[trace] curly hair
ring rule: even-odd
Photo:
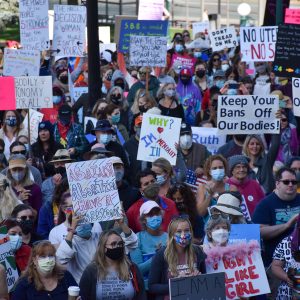
[[[211,166],[213,161],[218,160],[222,162],[224,166],[225,172],[226,175],[228,172],[228,164],[227,160],[221,155],[217,154],[215,155],[209,156],[205,162],[204,167],[204,173],[206,177],[207,175],[208,180],[211,180],[212,176],[211,178],[210,172]]]

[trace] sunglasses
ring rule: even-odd
[[[287,122],[287,120],[288,119],[284,118],[280,120],[283,122]]]
[[[12,154],[19,154],[26,155],[26,150],[21,150],[23,151],[13,151]]]
[[[114,242],[110,244],[107,244],[107,246],[110,246],[112,248],[120,248],[124,247],[125,243],[122,241],[118,241],[120,242]]]
[[[22,216],[16,219],[19,220],[24,221],[29,220],[34,220],[34,216]]]
[[[291,182],[292,185],[296,185],[298,182],[295,180],[278,180],[281,182],[285,185],[289,185]]]
[[[214,58],[213,61],[215,62],[216,61],[220,61],[222,59],[218,58]]]

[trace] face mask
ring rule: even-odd
[[[91,231],[93,227],[94,226],[90,223],[86,223],[88,224],[84,224],[77,226],[76,230],[76,234],[80,237],[85,239],[89,239],[91,236]]]
[[[141,131],[141,127],[138,127],[134,130],[136,130],[136,135],[139,139]]]
[[[29,144],[24,144],[24,146],[26,150],[27,154],[29,150]]]
[[[16,252],[22,245],[22,237],[18,235],[9,235],[10,240],[10,244],[13,252]]]
[[[6,125],[11,127],[15,127],[17,125],[17,121],[16,117],[9,117],[11,118],[7,118],[5,121]]]
[[[114,86],[118,86],[124,90],[125,86],[124,82],[119,82],[114,84],[116,85]]]
[[[219,89],[223,88],[223,87],[225,83],[225,81],[223,80],[217,80],[215,83],[215,84]]]
[[[140,106],[138,106],[138,108],[141,113],[145,113],[148,109],[144,107],[146,106],[142,105]]]
[[[121,94],[116,94],[118,95],[112,94],[111,96],[111,100],[114,104],[118,105],[122,102],[121,98]]]
[[[194,57],[197,58],[201,58],[202,54],[202,52],[194,52]]]
[[[112,260],[119,260],[123,258],[124,256],[124,247],[118,247],[116,248],[106,248],[106,250],[105,255]]]
[[[118,115],[112,115],[111,118],[113,124],[115,124],[119,123],[120,119],[120,114],[116,114]]]
[[[68,76],[64,75],[62,77],[61,75],[59,79],[63,84],[67,84],[68,82]]]
[[[71,121],[71,116],[60,116],[59,119],[61,123],[61,124],[66,125],[68,125]]]
[[[153,230],[157,230],[160,226],[162,222],[162,217],[160,214],[159,216],[155,216],[149,217],[146,218],[146,226],[151,229]]]
[[[54,268],[56,263],[55,258],[56,257],[47,257],[45,258],[40,258],[37,260],[38,264],[38,266],[39,270],[43,273],[50,273],[52,272]]]
[[[296,174],[296,179],[299,183],[300,181],[300,171],[297,171]]]
[[[98,142],[103,144],[106,145],[111,141],[112,137],[112,135],[110,134],[101,134],[99,138]]]
[[[223,244],[228,241],[229,234],[228,230],[223,229],[219,229],[212,232],[212,240],[219,245]]]
[[[266,65],[264,64],[262,65],[256,66],[255,69],[258,74],[262,74],[266,72]]]
[[[53,101],[53,104],[57,104],[61,102],[61,96],[54,96],[52,97]]]
[[[214,169],[216,170],[211,170],[210,173],[212,177],[215,181],[220,181],[224,179],[225,175],[225,170],[223,169]]]
[[[175,51],[178,52],[183,52],[184,48],[183,45],[179,44],[175,45]]]
[[[228,95],[237,95],[238,94],[236,89],[228,89],[227,94]]]
[[[144,197],[148,199],[155,200],[158,195],[160,187],[161,186],[157,183],[153,183],[149,185],[144,189],[143,193]]]
[[[186,207],[183,201],[181,202],[177,202],[175,203],[178,210],[179,211],[184,211]]]
[[[174,234],[176,235],[174,236],[176,244],[180,245],[181,247],[185,247],[189,245],[191,241],[192,237],[191,238],[191,233],[185,233],[183,236],[178,234]]]
[[[176,91],[173,89],[168,89],[164,91],[164,95],[168,97],[174,97],[176,95]]]
[[[25,176],[25,171],[19,171],[17,172],[12,172],[11,175],[14,180],[18,182],[23,180],[23,179]]]
[[[116,170],[114,171],[116,180],[118,182],[122,181],[122,180],[124,176],[124,170]]]
[[[184,78],[180,77],[181,80],[184,85],[187,85],[190,81],[191,77],[182,77]]]
[[[59,175],[64,176],[66,173],[66,168],[62,166],[55,168],[55,174],[61,174]]]
[[[225,64],[221,65],[221,67],[222,71],[226,72],[228,70],[229,66],[228,64]]]
[[[202,78],[204,77],[206,73],[205,70],[200,70],[196,71],[196,73],[197,77]]]
[[[23,222],[23,220],[19,222],[21,228],[23,233],[24,234],[26,235],[32,232],[34,223],[33,220],[24,220]]]
[[[192,137],[190,135],[184,134],[186,135],[180,136],[180,146],[183,150],[187,150],[191,148],[192,144]]]
[[[159,185],[163,185],[167,180],[165,176],[166,175],[157,175],[156,178],[156,180]]]

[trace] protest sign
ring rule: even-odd
[[[164,6],[164,0],[150,0],[152,1],[146,0],[139,0],[138,20],[162,20],[163,16]]]
[[[205,33],[207,36],[209,29],[209,21],[206,21],[202,22],[198,22],[192,23],[193,36],[194,38],[196,34],[200,32],[201,33]]]
[[[53,108],[52,93],[52,76],[28,76],[26,77],[15,77],[15,85],[16,105],[17,109],[40,108]]]
[[[33,1],[19,0],[20,34],[21,44],[23,49],[38,50],[47,50],[50,48],[49,33],[48,3],[48,0],[40,1]]]
[[[209,34],[210,39],[213,52],[214,51],[218,51],[222,50],[226,48],[232,48],[237,46],[238,45],[235,27],[231,25],[231,27],[224,28],[214,31],[210,31]]]
[[[1,77],[0,75],[0,110],[15,110],[16,108],[15,86],[14,77]]]
[[[167,36],[168,26],[168,21],[162,21],[142,20],[122,20],[121,23],[120,32],[119,47],[119,51],[123,53],[128,53],[129,51],[130,40],[130,36],[134,35],[141,36],[158,36],[163,37]]]
[[[225,273],[223,272],[221,273],[207,274],[203,274],[195,276],[182,277],[172,278],[169,279],[169,288],[170,300],[195,300],[216,299],[221,300],[226,299],[225,286]]]
[[[172,57],[171,65],[175,72],[178,73],[179,73],[182,68],[186,68],[190,69],[194,74],[194,68],[196,61],[196,59],[194,58],[183,57],[183,56],[177,54],[173,54]]]
[[[271,26],[276,25],[278,20],[276,18],[276,12],[278,8],[278,3],[280,3],[276,0],[264,0],[264,2],[259,1],[260,5],[264,3],[265,3],[265,12],[264,17],[263,26]],[[282,0],[280,2],[282,14],[290,5],[290,0]]]
[[[84,56],[85,40],[86,14],[86,6],[68,5],[54,5],[54,30],[53,49],[58,51],[54,53],[60,56],[70,57],[74,57],[78,56],[80,57]]]
[[[279,108],[279,103],[278,96],[269,95],[269,96],[244,95],[236,96],[223,95],[218,97],[218,110],[217,115],[219,133],[236,134],[279,133],[280,129],[280,121],[275,115]]]
[[[38,137],[38,126],[41,121],[42,123],[42,121],[44,114],[32,109],[29,109],[30,123],[30,144],[32,144],[36,142]],[[28,114],[27,114],[24,119],[23,124],[23,128],[26,130],[24,131],[28,131]]]
[[[285,13],[285,18],[284,23],[289,24],[300,24],[300,9],[298,9],[286,8]]]
[[[177,150],[175,144],[178,143],[179,139],[181,120],[180,118],[169,117],[144,113],[143,118],[140,137],[137,160],[147,161],[152,162],[156,160],[157,158],[162,157],[168,160],[172,165],[176,165],[177,154]]]
[[[240,205],[241,210],[246,220],[246,221],[251,222],[251,216],[248,208],[247,203],[243,195],[242,196],[242,201]],[[253,200],[253,196],[251,195],[252,196],[247,196],[249,197],[247,198],[252,197]]]
[[[280,77],[300,77],[300,69],[299,65],[300,53],[299,45],[300,25],[288,24],[281,24],[278,28],[277,40],[276,47],[275,60],[273,64],[273,70],[276,75]]]
[[[126,21],[133,20],[137,20],[137,16],[121,15],[116,15],[115,18],[115,23],[114,38],[114,42],[117,44],[119,44],[120,33],[121,25],[121,21],[124,20],[128,20]]]
[[[192,138],[194,143],[201,144],[207,147],[207,150],[211,152],[212,154],[216,154],[218,149],[226,143],[226,135],[222,134],[220,134],[217,128],[196,127],[192,127]]]
[[[167,37],[158,37],[136,36],[130,36],[130,66],[143,66],[148,67],[146,66],[157,67],[166,67],[167,43]]]
[[[8,289],[9,293],[10,292],[17,280],[19,276],[15,260],[15,256],[13,251],[12,251],[10,242],[9,237],[7,233],[7,229],[5,226],[1,226],[3,227],[0,227],[0,263],[5,267],[6,273],[6,278]]]
[[[66,164],[67,177],[69,183],[73,206],[76,215],[82,215],[85,223],[90,223],[120,219],[122,216],[121,206],[118,191],[116,184],[115,175],[112,163],[110,159],[96,159],[98,160],[85,161]]]
[[[293,111],[294,115],[300,117],[300,79],[298,78],[292,78],[292,84],[293,102]]]
[[[40,52],[36,50],[30,50],[14,49],[4,48],[4,54],[3,75],[6,76],[38,76],[40,68]]]
[[[252,61],[274,61],[275,53],[275,48],[277,37],[277,26],[270,26],[266,27],[240,27],[240,44],[242,56],[242,60],[247,62]]]
[[[258,224],[231,224],[231,227],[228,244],[234,244],[244,242],[249,242],[254,240],[258,242],[259,245],[260,243],[260,225]]]
[[[226,299],[240,299],[240,297],[246,298],[259,295],[270,293],[270,289],[260,253],[260,247],[257,241],[251,241],[247,243],[241,243],[225,246],[227,247],[215,247],[209,248],[205,247],[205,251],[207,256],[206,263],[206,269],[208,274],[213,273],[225,272]]]

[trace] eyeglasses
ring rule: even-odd
[[[122,241],[118,241],[120,242],[112,242],[111,244],[107,244],[106,246],[110,246],[112,248],[120,248],[124,247],[125,243]]]
[[[34,220],[34,216],[23,216],[16,218],[17,220],[18,221]]]
[[[298,182],[295,180],[278,180],[281,182],[285,185],[289,185],[291,182],[292,185],[296,185]]]
[[[214,63],[216,61],[220,61],[222,59],[218,58],[213,58]]]
[[[23,151],[13,151],[12,154],[19,154],[26,155],[26,150],[21,150]]]
[[[213,212],[210,216],[211,219],[216,220],[220,217],[224,218],[222,219],[230,220],[230,218],[229,214],[227,214],[219,211],[217,212]]]
[[[283,122],[287,122],[287,118],[282,118],[281,121]]]

